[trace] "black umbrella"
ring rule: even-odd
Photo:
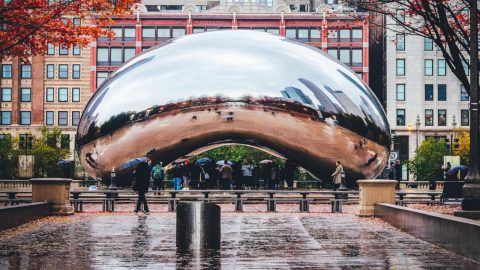
[[[213,163],[213,160],[207,157],[202,158],[199,159],[194,163],[198,166],[203,166]]]
[[[57,165],[62,167],[69,166],[74,162],[71,160],[62,160],[58,162],[57,161]]]
[[[139,157],[127,161],[123,163],[121,167],[120,166],[120,170],[122,170],[137,166],[139,164],[146,161],[148,159],[145,157]]]
[[[263,160],[258,163],[263,165],[264,164],[274,163],[273,162],[272,160],[271,160]]]

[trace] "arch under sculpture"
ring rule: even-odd
[[[85,108],[78,128],[77,149],[83,166],[90,175],[108,181],[113,166],[120,177],[123,172],[117,170],[126,160],[145,155],[150,149],[156,149],[152,154],[153,159],[167,163],[190,153],[199,152],[225,144],[245,144],[272,152],[291,160],[322,180],[329,181],[337,159],[343,162],[348,180],[376,177],[386,165],[389,142],[389,127],[382,107],[368,86],[347,67],[318,49],[284,37],[255,31],[241,30],[228,30],[189,35],[173,40],[142,53],[125,64],[102,83]]]

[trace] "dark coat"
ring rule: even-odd
[[[144,162],[141,162],[137,167],[134,173],[134,178],[136,190],[139,192],[145,193],[149,191],[148,190],[150,185],[150,179],[151,169],[148,163]]]

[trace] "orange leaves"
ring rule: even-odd
[[[114,16],[124,17],[131,13],[129,7],[139,0],[119,0],[115,1],[107,0],[65,0],[59,1],[37,0],[23,0],[21,1],[12,1],[8,4],[0,5],[0,15],[4,27],[0,29],[0,61],[10,57],[19,57],[23,60],[27,61],[30,56],[46,53],[48,43],[52,43],[63,46],[69,47],[73,45],[87,46],[91,40],[102,35],[113,36],[112,32],[103,30],[100,28],[112,23],[111,17]],[[96,25],[83,23],[79,24],[73,24],[73,18],[84,19],[90,19],[90,11],[94,10],[101,23]]]

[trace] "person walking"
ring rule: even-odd
[[[278,189],[279,179],[279,168],[275,161],[273,161],[271,167],[271,189],[275,189],[276,190]]]
[[[343,167],[340,161],[337,161],[336,164],[336,169],[332,175],[333,178],[334,188],[333,190],[336,191],[340,186],[342,182]]]
[[[150,167],[151,161],[148,157],[147,161],[139,164],[136,168],[133,173],[134,181],[132,185],[132,189],[138,193],[138,197],[134,213],[138,213],[141,209],[142,203],[145,215],[149,215],[149,210],[147,202],[145,195],[148,191],[150,185],[151,165]]]
[[[227,190],[231,189],[232,185],[232,182],[233,170],[231,166],[226,163],[228,162],[224,162],[223,166],[219,169],[220,173],[221,180],[222,184],[222,189]]]
[[[244,166],[243,164],[241,169],[242,171],[243,183],[246,188],[248,188],[247,187],[251,189],[253,186],[253,173],[254,167],[251,161],[245,161],[245,162]]]
[[[176,191],[180,190],[182,176],[182,169],[180,165],[181,164],[175,163],[172,168],[173,182],[174,186],[174,190]]]
[[[390,166],[387,172],[388,172],[387,180],[388,179],[392,179],[392,180],[396,179],[395,174],[395,163],[392,161],[390,164]]]
[[[163,182],[164,180],[165,174],[165,170],[162,162],[157,163],[154,167],[153,166],[151,173],[151,177],[153,180],[153,190],[156,191],[160,190],[164,190]],[[156,195],[160,194],[158,192],[154,192],[155,196]]]
[[[395,178],[397,181],[396,190],[400,189],[400,182],[402,179],[402,167],[400,162],[401,161],[397,159],[395,162],[395,168],[394,166],[395,174]]]

